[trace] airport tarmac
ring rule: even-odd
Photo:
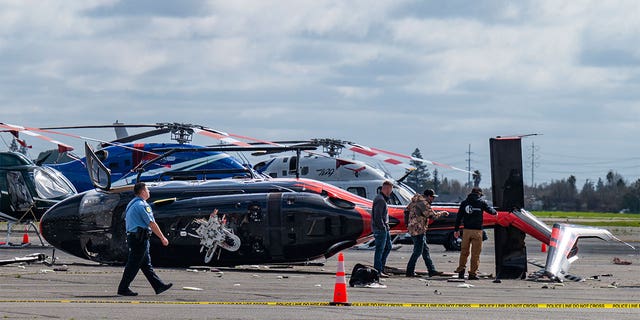
[[[24,265],[13,264],[0,267],[0,317],[11,319],[122,319],[134,317],[138,319],[413,319],[435,318],[444,319],[492,318],[497,319],[591,319],[596,318],[619,319],[638,319],[640,315],[640,252],[619,243],[606,242],[596,239],[587,239],[580,242],[579,260],[572,264],[571,273],[586,277],[584,282],[566,282],[562,284],[521,280],[504,280],[497,284],[490,279],[466,282],[474,287],[462,288],[460,282],[448,282],[448,277],[412,278],[396,275],[382,281],[386,288],[347,288],[348,299],[354,306],[327,306],[333,299],[337,258],[333,257],[318,265],[287,267],[245,266],[234,268],[156,268],[160,277],[175,284],[172,289],[156,296],[140,272],[131,288],[141,294],[136,297],[120,297],[115,294],[123,267],[103,266],[56,251],[57,265],[49,266],[39,263]],[[441,245],[430,245],[432,258],[440,271],[451,272],[457,265],[459,252],[446,252]],[[373,251],[349,249],[344,251],[345,268],[348,274],[356,263],[372,264]],[[52,255],[53,248],[27,247],[0,250],[0,259],[7,259],[37,252]],[[494,252],[491,234],[482,253],[480,271],[486,274],[494,273]],[[387,266],[404,268],[411,253],[412,245],[405,245],[391,253]],[[541,252],[540,242],[527,237],[528,257],[544,264],[547,255]],[[638,239],[632,245],[640,247],[638,232],[634,231],[626,239]],[[632,263],[628,265],[617,265],[612,262],[615,257]],[[424,270],[424,263],[419,259],[418,270]],[[67,266],[67,271],[52,271],[63,266]],[[539,269],[529,264],[529,273]],[[185,287],[198,288],[202,291],[184,290]]]

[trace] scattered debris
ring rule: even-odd
[[[253,274],[252,277],[256,278],[260,278],[261,276],[257,274]]]
[[[420,278],[419,280],[423,282],[425,282],[425,286],[430,286],[430,281],[426,280],[428,279]]]
[[[322,285],[320,284],[316,284],[315,287],[322,287]]]
[[[617,265],[628,265],[632,264],[632,262],[624,260],[619,259],[621,258],[615,257],[613,259],[613,263]]]
[[[442,295],[442,292],[441,292],[436,289],[435,291],[434,289],[434,294],[437,295]]]
[[[50,273],[56,272],[54,270],[50,269],[42,269],[41,268],[40,273],[45,273],[43,274]]]
[[[188,272],[198,273],[200,271],[196,269],[186,269],[187,273]]]
[[[68,267],[67,265],[63,265],[58,267],[53,268],[54,271],[68,271]]]
[[[48,257],[44,254],[40,253],[32,253],[34,254],[29,254],[22,257],[16,257],[12,259],[2,260],[0,260],[0,265],[6,265],[16,263],[28,263],[39,262],[43,261]]]
[[[464,284],[460,284],[456,287],[463,288],[471,288],[475,286],[470,284],[465,283]]]
[[[375,283],[371,283],[364,286],[366,288],[378,288],[382,289],[383,288],[387,288],[387,286],[383,284],[377,283],[373,282]]]
[[[234,286],[239,286],[242,284],[236,283],[235,282]]]
[[[194,287],[184,287],[181,289],[191,291],[203,291],[203,289],[202,288]]]

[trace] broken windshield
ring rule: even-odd
[[[40,198],[51,199],[63,198],[76,193],[76,191],[72,184],[60,173],[58,171],[48,167],[39,167],[34,169],[33,173],[34,177],[34,181],[37,193]]]

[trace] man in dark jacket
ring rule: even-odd
[[[459,238],[459,228],[462,221],[464,227],[459,264],[455,272],[458,273],[460,279],[464,279],[464,274],[468,257],[471,249],[471,259],[468,280],[478,280],[477,272],[479,265],[479,258],[482,248],[483,230],[483,211],[493,215],[497,215],[496,209],[491,208],[482,197],[482,189],[478,187],[474,187],[469,195],[461,204],[456,219],[454,237]]]
[[[393,187],[393,184],[389,181],[385,181],[382,185],[380,193],[373,199],[371,226],[375,241],[374,267],[379,273],[381,277],[389,277],[384,272],[383,273],[387,258],[391,250],[392,245],[389,230],[389,221],[387,204]]]

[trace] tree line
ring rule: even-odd
[[[606,174],[605,179],[600,178],[596,181],[586,180],[579,191],[576,185],[576,177],[572,175],[565,179],[555,180],[532,187],[525,185],[525,206],[535,209],[547,210],[574,211],[617,212],[623,212],[640,213],[640,179],[629,184],[618,172],[611,170]]]
[[[629,183],[619,174],[612,170],[606,174],[604,179],[600,178],[596,181],[588,180],[580,188],[576,185],[577,179],[572,175],[565,179],[555,180],[535,186],[525,186],[524,190],[525,202],[525,208],[532,210],[571,211],[620,212],[640,213],[640,179],[634,182]],[[462,183],[455,179],[442,178],[436,168],[432,174],[424,163],[417,161],[411,161],[411,165],[416,168],[407,178],[405,182],[417,192],[421,192],[425,189],[430,188],[440,195],[438,201],[445,202],[460,202],[465,198],[471,188],[480,185],[482,175],[478,170],[474,172],[472,183]],[[411,155],[416,158],[423,159],[420,151],[417,147]],[[486,197],[491,199],[491,190],[485,190]]]

